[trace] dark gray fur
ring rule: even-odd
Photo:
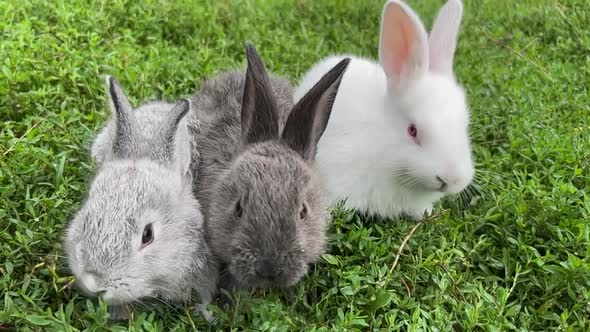
[[[227,72],[205,82],[200,90],[193,98],[193,107],[189,116],[188,125],[193,147],[193,161],[194,191],[202,205],[208,243],[221,265],[226,267],[221,276],[221,288],[287,287],[294,284],[306,274],[309,264],[315,261],[324,250],[326,227],[329,221],[328,207],[324,202],[319,178],[313,164],[315,146],[325,127],[338,85],[348,62],[344,61],[328,74],[294,107],[292,100],[292,88],[288,80],[267,73],[253,46],[247,45],[248,68],[245,76],[243,71]],[[239,218],[236,209],[239,201],[243,215]],[[300,219],[304,206],[308,213],[304,220]],[[290,128],[282,134],[284,128]]]

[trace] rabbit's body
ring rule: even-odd
[[[102,143],[98,157],[104,157],[91,184],[86,199],[69,224],[64,239],[64,245],[70,269],[76,277],[78,285],[88,294],[100,297],[108,303],[116,306],[156,297],[170,302],[185,303],[190,301],[195,291],[199,293],[202,303],[196,307],[210,320],[210,315],[205,306],[210,302],[215,291],[217,273],[216,266],[204,238],[203,220],[199,204],[192,192],[192,178],[188,172],[190,161],[190,142],[176,140],[180,124],[190,107],[189,100],[183,100],[170,108],[168,104],[159,103],[146,114],[159,114],[145,122],[138,121],[130,104],[114,79],[108,78],[108,83],[111,100],[112,118],[98,138]]]
[[[404,214],[420,219],[424,212],[430,213],[435,202],[447,194],[460,192],[471,182],[474,172],[468,132],[469,115],[463,88],[455,81],[452,71],[452,60],[462,9],[459,0],[450,0],[440,13],[429,40],[422,23],[408,6],[397,0],[391,0],[385,5],[380,43],[380,62],[354,56],[343,78],[330,121],[318,145],[317,164],[324,181],[331,204],[344,199],[345,206],[385,217],[394,217]],[[305,74],[294,94],[295,100],[307,92],[316,80],[345,56],[331,56],[319,62]]]
[[[312,165],[317,140],[325,127],[331,106],[331,96],[337,92],[337,84],[345,67],[341,65],[309,96],[293,107],[291,85],[288,81],[274,76],[268,78],[261,60],[252,46],[247,46],[248,71],[226,73],[206,82],[193,99],[194,106],[188,120],[189,131],[194,145],[193,154],[195,158],[192,167],[196,180],[194,188],[197,198],[202,202],[208,243],[223,270],[220,276],[220,288],[250,288],[287,287],[297,282],[307,273],[308,265],[317,259],[325,248],[325,231],[328,221],[328,210],[324,202],[319,178]]]

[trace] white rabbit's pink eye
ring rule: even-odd
[[[304,203],[303,203],[300,210],[299,215],[301,220],[302,220],[306,219],[308,211],[307,209],[307,205]]]
[[[407,132],[408,130],[408,135],[413,138],[416,138],[418,132],[416,126],[414,124],[410,124],[408,127]]]
[[[235,206],[235,211],[234,211],[236,218],[240,219],[242,217],[243,213],[243,210],[240,201],[238,201]]]
[[[147,224],[144,229],[143,231],[142,238],[142,245],[145,246],[149,245],[153,240],[153,231],[152,226],[151,224]]]

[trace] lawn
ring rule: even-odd
[[[76,0],[36,1],[2,0],[0,8],[0,331],[147,330],[339,330],[466,331],[543,330],[590,331],[590,198],[585,188],[590,188],[590,5],[587,0],[548,1],[465,0],[465,12],[455,63],[458,77],[467,89],[472,112],[472,137],[478,171],[475,184],[461,197],[450,198],[437,206],[435,218],[418,225],[406,220],[370,220],[347,211],[334,210],[329,251],[299,285],[289,290],[237,295],[234,309],[219,308],[220,325],[211,329],[200,316],[190,316],[190,307],[157,306],[155,311],[138,312],[129,322],[109,322],[106,305],[85,297],[72,284],[60,243],[64,226],[79,205],[94,169],[88,150],[92,138],[108,116],[102,75],[111,74],[118,78],[134,103],[155,98],[174,99],[192,94],[203,79],[223,70],[245,65],[243,41],[253,41],[269,69],[296,82],[314,62],[331,53],[344,52],[376,57],[380,12],[384,1],[303,0],[249,1],[210,0],[190,1],[88,1]],[[429,26],[443,0],[408,1]],[[408,240],[394,266],[404,239]]]

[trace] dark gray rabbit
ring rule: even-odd
[[[328,207],[324,201],[320,180],[313,164],[317,143],[326,126],[340,81],[349,60],[343,60],[321,79],[297,104],[293,106],[292,87],[287,80],[267,74],[263,63],[252,44],[246,44],[247,66],[246,76],[242,71],[225,73],[205,83],[193,99],[193,107],[188,119],[189,132],[192,138],[194,161],[192,168],[195,175],[194,190],[202,205],[208,244],[222,267],[220,288],[252,288],[285,287],[295,284],[307,273],[308,265],[316,260],[325,248],[325,233],[329,218]]]
[[[180,142],[175,139],[181,122],[190,108],[190,100],[183,99],[170,109],[169,104],[158,104],[164,109],[152,109],[163,114],[153,125],[152,129],[147,128],[140,122],[126,96],[113,78],[109,77],[107,81],[112,117],[107,126],[98,137],[100,149],[93,149],[101,159],[99,168],[83,204],[67,227],[64,244],[69,266],[79,286],[90,295],[99,296],[114,308],[115,319],[124,318],[126,312],[121,305],[140,301],[146,298],[158,297],[167,301],[185,303],[191,301],[192,289],[199,293],[202,303],[196,307],[210,320],[210,315],[205,306],[211,301],[215,289],[217,272],[210,258],[210,253],[204,239],[203,220],[199,204],[192,192],[192,175],[189,171],[190,157],[190,145],[189,141]]]

